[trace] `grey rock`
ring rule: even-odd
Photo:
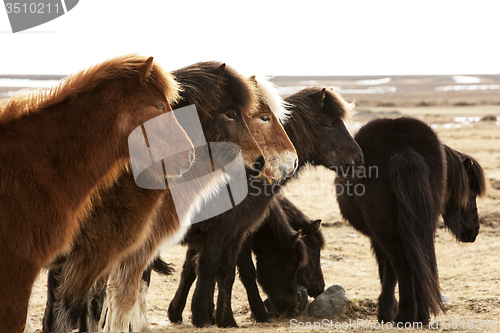
[[[443,303],[446,303],[450,302],[449,298],[446,296],[442,294],[441,295],[441,299]]]
[[[310,303],[308,307],[309,313],[312,316],[318,318],[334,318],[341,312],[344,307],[349,301],[345,290],[342,286],[338,285],[333,285],[327,289],[321,294],[315,298],[315,300]]]

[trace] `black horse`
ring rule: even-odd
[[[263,321],[268,315],[262,304],[255,281],[256,277],[263,290],[268,296],[268,309],[276,315],[292,316],[297,314],[295,309],[297,301],[297,284],[306,287],[309,296],[315,297],[324,291],[325,284],[320,263],[320,253],[324,246],[324,238],[320,228],[322,220],[311,220],[286,198],[282,196],[279,200],[280,211],[272,210],[259,229],[247,239],[239,255],[238,266],[240,277],[246,289],[251,310],[257,321]],[[252,249],[256,257],[257,269],[256,273],[251,257]],[[291,238],[288,225],[296,232]],[[281,218],[281,214],[285,214],[286,222]]]
[[[435,315],[444,308],[441,300],[434,244],[436,225],[439,215],[443,214],[445,223],[460,241],[474,241],[479,229],[475,196],[484,195],[486,187],[484,174],[479,164],[470,157],[443,146],[431,128],[419,120],[404,117],[397,119],[377,119],[362,127],[355,137],[364,154],[366,167],[359,172],[338,174],[335,183],[337,198],[343,217],[358,230],[370,238],[373,251],[378,262],[382,291],[379,299],[378,320],[401,322],[429,322],[431,312]],[[398,281],[400,298],[398,307],[393,293]]]
[[[257,180],[249,180],[250,193],[245,200],[231,210],[206,221],[194,224],[183,241],[188,247],[179,286],[168,310],[168,315],[171,322],[179,324],[182,320],[182,313],[190,287],[196,278],[198,278],[191,306],[193,324],[199,328],[216,323],[219,327],[237,327],[231,308],[231,294],[239,252],[247,235],[258,228],[265,218],[275,199],[275,195],[279,190],[280,184],[273,185]],[[292,115],[284,127],[297,152],[299,163],[299,168],[308,163],[315,165],[322,165],[329,168],[355,168],[363,163],[363,156],[359,147],[349,134],[343,122],[352,110],[352,106],[344,101],[341,96],[330,90],[323,88],[307,88],[289,97],[285,100],[292,105]],[[215,319],[213,315],[213,292],[216,281],[219,289]],[[196,268],[193,262],[195,255],[197,260]]]

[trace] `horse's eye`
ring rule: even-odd
[[[330,129],[332,129],[334,127],[333,123],[327,123],[325,126]]]
[[[261,120],[265,122],[269,122],[271,119],[269,115],[264,115],[260,117]]]
[[[165,110],[165,104],[163,103],[161,103],[155,106],[158,110],[163,111]]]
[[[232,120],[236,119],[236,113],[234,112],[229,112],[225,113],[225,115],[228,119]]]

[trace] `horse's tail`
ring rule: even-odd
[[[174,271],[174,267],[173,269],[172,264],[167,263],[159,256],[157,256],[154,260],[154,261],[150,263],[151,268],[156,272],[161,275],[171,275]]]
[[[413,152],[397,155],[392,158],[389,164],[389,179],[397,200],[398,228],[402,241],[405,254],[412,272],[416,294],[423,304],[427,304],[434,315],[438,314],[440,310],[445,311],[441,298],[434,245],[434,238],[437,219],[439,212],[435,211],[429,176],[431,171],[420,154]],[[431,172],[440,172],[435,170]]]

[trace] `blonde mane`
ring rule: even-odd
[[[30,114],[40,112],[44,109],[61,103],[65,101],[77,98],[78,94],[91,91],[107,81],[115,79],[126,79],[137,75],[139,66],[145,63],[148,57],[142,56],[135,54],[130,54],[110,59],[62,79],[57,85],[47,89],[25,89],[16,93],[9,99],[0,105],[0,124],[4,124]],[[179,85],[174,79],[172,75],[166,72],[159,66],[155,64],[149,78],[147,79],[146,84],[150,84],[160,90],[165,92],[165,95],[170,104],[176,102],[179,97]]]
[[[267,77],[261,76],[253,76],[253,78],[256,83],[257,89],[259,94],[259,98],[268,106],[273,114],[277,117],[281,124],[285,124],[288,120],[292,113],[292,110],[286,109],[292,105],[284,101],[278,93],[276,87]]]

